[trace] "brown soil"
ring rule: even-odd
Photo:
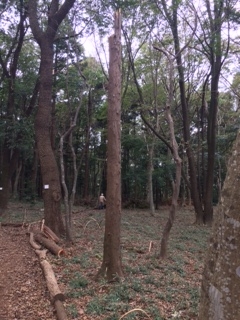
[[[26,234],[26,229],[13,227],[2,227],[0,229],[0,320],[25,319],[40,320],[51,320],[56,319],[53,309],[50,302],[48,293],[39,263],[38,259],[28,243],[28,237]]]
[[[204,257],[207,244],[207,239],[210,229],[193,225],[194,215],[192,210],[184,208],[178,211],[171,233],[169,243],[168,258],[164,261],[160,261],[157,257],[160,236],[168,216],[168,208],[162,208],[156,213],[156,217],[151,217],[148,210],[122,210],[122,230],[121,239],[123,262],[125,277],[120,284],[108,284],[104,280],[97,283],[94,279],[102,261],[102,248],[104,232],[104,216],[105,210],[98,210],[82,207],[75,207],[73,214],[73,221],[75,233],[75,244],[70,248],[64,248],[68,255],[60,258],[48,253],[47,258],[54,270],[60,289],[67,296],[64,305],[69,319],[84,320],[117,320],[127,312],[135,310],[136,316],[130,315],[131,319],[171,320],[176,319],[193,320],[197,319],[197,309]],[[29,243],[27,228],[0,226],[0,320],[56,320],[56,313],[51,303],[48,291],[38,258]],[[43,205],[39,203],[34,206],[14,203],[10,205],[7,214],[0,221],[13,223],[37,221],[38,226],[43,214]],[[154,244],[150,252],[150,243]],[[143,312],[148,314],[145,318]]]

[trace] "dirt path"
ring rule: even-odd
[[[30,320],[55,320],[54,311],[49,300],[49,296],[38,260],[33,250],[28,243],[28,238],[26,234],[26,230],[20,228],[0,227],[0,320],[15,320],[19,319]]]

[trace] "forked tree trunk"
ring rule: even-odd
[[[38,152],[40,162],[43,185],[44,215],[46,224],[57,234],[59,235],[64,233],[64,227],[61,212],[61,190],[58,165],[55,156],[51,139],[52,113],[52,87],[53,81],[52,77],[53,65],[53,57],[54,53],[53,46],[54,40],[59,26],[73,5],[75,0],[65,0],[59,8],[59,0],[52,0],[48,7],[47,24],[44,31],[40,24],[38,14],[38,0],[29,0],[28,7],[30,24],[34,37],[39,45],[41,53],[40,72],[39,102],[35,122],[35,129]]]
[[[105,221],[104,248],[103,249],[103,260],[102,265],[96,277],[97,278],[106,276],[109,282],[116,281],[123,276],[121,255],[120,242],[121,210],[121,15],[119,9],[115,14],[115,32],[109,39],[109,51],[110,57],[109,65],[108,110],[108,134],[107,157],[107,203]]]
[[[39,105],[35,120],[35,130],[42,177],[43,185],[44,215],[46,225],[48,226],[58,235],[63,234],[64,228],[61,212],[61,198],[62,200],[58,166],[52,146],[51,131],[52,119],[51,121],[52,109],[51,99],[52,97],[52,80],[53,58],[53,41],[46,36],[41,43],[41,56],[40,79]]]
[[[185,80],[184,67],[182,61],[182,54],[179,37],[178,30],[178,2],[174,0],[173,4],[171,7],[172,11],[168,10],[167,6],[167,2],[165,0],[161,0],[166,15],[171,29],[174,41],[174,48],[176,56],[178,74],[179,76],[179,85],[181,105],[182,109],[183,127],[183,135],[185,146],[186,153],[188,158],[189,168],[189,176],[191,188],[191,194],[192,200],[196,215],[196,224],[203,224],[203,218],[204,214],[202,206],[199,192],[198,188],[197,175],[196,164],[193,151],[191,144],[190,122],[188,109],[188,105],[186,95]]]
[[[167,255],[167,249],[168,241],[171,229],[173,225],[178,204],[178,200],[180,188],[181,178],[182,165],[182,161],[178,153],[178,145],[175,136],[174,124],[173,119],[171,113],[171,108],[173,101],[173,83],[174,83],[173,79],[174,67],[173,63],[175,59],[170,56],[169,54],[164,51],[161,51],[166,55],[168,59],[169,65],[169,86],[168,99],[166,109],[166,116],[169,127],[170,135],[170,142],[172,155],[175,163],[176,172],[175,173],[175,181],[172,182],[173,188],[172,199],[168,219],[163,231],[161,242],[160,251],[160,258],[165,259]]]
[[[173,143],[175,143],[173,155],[176,167],[175,180],[173,183],[173,191],[171,204],[169,214],[169,216],[164,228],[162,237],[161,241],[160,252],[160,258],[165,259],[167,255],[167,248],[170,232],[174,222],[177,208],[178,204],[178,200],[180,187],[181,177],[182,162],[181,159],[178,154],[178,147],[176,141]],[[174,139],[175,141],[175,136]]]
[[[76,154],[73,145],[72,137],[73,131],[76,126],[76,122],[78,117],[81,105],[82,97],[80,97],[80,102],[76,110],[75,115],[73,120],[69,119],[71,123],[67,131],[61,136],[59,148],[60,154],[61,181],[64,195],[65,218],[66,236],[66,240],[68,244],[72,243],[74,239],[73,231],[72,216],[72,210],[74,203],[76,191],[76,187],[78,174]],[[66,182],[66,178],[64,160],[64,143],[66,139],[68,139],[68,143],[71,150],[72,161],[73,163],[73,175],[72,188],[70,193]]]
[[[216,211],[216,221],[213,228],[213,233],[211,237],[207,257],[203,274],[199,313],[199,320],[234,320],[240,319],[239,290],[240,274],[240,218],[239,214],[240,202],[240,180],[239,176],[240,170],[240,134],[239,132],[233,150],[232,155],[229,161],[227,174],[222,191],[221,199]]]

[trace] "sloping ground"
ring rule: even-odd
[[[54,311],[49,300],[49,296],[38,260],[28,242],[28,238],[26,234],[26,230],[22,228],[0,227],[0,320],[15,320],[19,319],[30,320],[55,320]]]
[[[73,217],[75,243],[73,247],[67,249],[68,255],[60,259],[48,253],[48,259],[52,266],[61,290],[66,296],[65,308],[68,314],[68,319],[83,320],[118,320],[125,315],[124,320],[138,320],[142,319],[161,320],[197,320],[199,294],[203,264],[210,228],[193,225],[194,213],[190,208],[179,208],[169,240],[168,257],[165,261],[160,261],[157,257],[161,235],[168,216],[168,208],[161,208],[156,213],[156,217],[151,217],[148,210],[122,210],[122,233],[121,238],[123,265],[125,277],[121,283],[109,284],[105,281],[95,282],[94,278],[102,262],[102,253],[104,229],[104,216],[105,210],[98,210],[82,207],[75,207]],[[50,301],[48,292],[38,259],[29,243],[29,238],[26,234],[26,229],[5,227],[1,226],[0,231],[0,320],[55,320],[56,316]],[[12,203],[5,218],[1,222],[29,222],[41,220],[43,211],[41,203],[34,205]],[[150,243],[154,244],[150,251]]]

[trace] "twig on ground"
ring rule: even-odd
[[[97,224],[99,229],[101,228],[99,223],[98,223],[96,219],[92,218],[90,218],[90,219],[85,225],[83,231],[83,235],[85,232],[86,228],[89,223],[93,221],[97,223],[95,224]]]
[[[120,317],[119,320],[123,319],[123,318],[131,313],[136,312],[136,311],[139,312],[139,311],[145,314],[148,318],[149,319],[151,319],[149,315],[142,309],[138,308],[134,308],[136,309],[133,309],[127,312]]]

